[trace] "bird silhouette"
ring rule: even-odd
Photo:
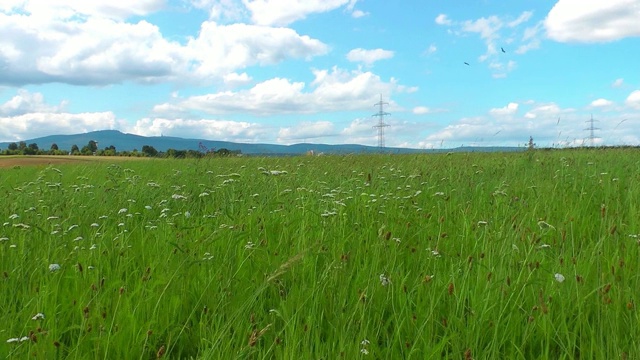
[[[465,65],[469,66],[471,65],[467,62],[464,62]]]
[[[506,53],[506,50],[505,52],[504,48],[501,47],[501,51],[504,53]]]

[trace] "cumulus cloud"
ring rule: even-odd
[[[140,82],[156,82],[170,80],[202,82],[208,83],[223,80],[225,75],[256,65],[272,65],[290,58],[308,59],[328,52],[328,47],[321,41],[302,35],[291,29],[241,24],[221,25],[211,21],[203,22],[198,36],[188,38],[185,44],[165,39],[158,27],[143,20],[136,23],[129,23],[109,18],[79,16],[64,20],[13,13],[9,14],[0,13],[0,84],[17,85],[57,82],[75,84],[105,84],[120,83],[128,80]]]
[[[590,107],[600,107],[600,108],[604,107],[608,107],[614,104],[613,103],[613,102],[609,100],[602,98],[600,98],[595,100],[590,103]]]
[[[441,25],[452,25],[453,23],[448,17],[446,14],[439,14],[435,19],[436,24]]]
[[[110,0],[93,0],[89,1],[77,0],[30,0],[8,1],[4,0],[4,5],[0,5],[0,9],[6,13],[17,12],[24,12],[40,19],[48,19],[52,18],[63,19],[69,19],[79,15],[84,16],[99,17],[115,19],[125,19],[132,16],[144,16],[162,9],[166,4],[166,0],[131,0],[124,2],[117,2]]]
[[[207,119],[187,119],[145,118],[139,120],[132,126],[126,127],[126,131],[132,133],[144,136],[157,136],[161,135],[200,139],[212,139],[224,141],[247,142],[255,142],[270,136],[271,129],[261,124],[239,121]]]
[[[489,111],[490,114],[494,116],[508,116],[513,115],[517,113],[519,107],[519,103],[510,102],[507,106],[500,108],[494,108]]]
[[[381,49],[380,48],[376,49],[368,50],[360,48],[357,48],[350,51],[347,55],[347,59],[352,62],[361,62],[369,66],[375,62],[380,60],[389,59],[394,56],[394,52],[392,51]]]
[[[183,116],[188,113],[199,112],[210,114],[244,113],[259,116],[264,116],[278,114],[309,114],[324,111],[331,112],[370,109],[373,101],[378,98],[380,94],[389,94],[393,92],[412,91],[412,88],[403,87],[393,79],[386,82],[372,72],[355,71],[349,72],[335,67],[330,70],[314,70],[313,74],[315,78],[311,83],[308,90],[306,84],[302,82],[293,82],[289,79],[275,78],[261,82],[249,89],[234,92],[229,91],[193,96],[183,99],[175,99],[168,103],[160,104],[154,108],[154,112],[160,116],[170,116],[177,114]]]
[[[44,100],[44,96],[40,93],[32,93],[26,90],[18,90],[17,94],[5,103],[0,105],[0,116],[14,116],[37,112],[35,113],[57,112],[63,110],[66,104],[65,102],[60,103],[60,105],[54,106],[46,104]]]
[[[283,26],[305,18],[310,14],[326,12],[345,6],[345,5],[352,9],[356,1],[352,0],[252,0],[242,0],[247,9],[251,12],[251,17],[254,23],[260,25],[270,25]]]
[[[595,0],[559,0],[549,13],[544,23],[548,38],[560,42],[609,42],[618,40],[628,37],[635,37],[640,36],[640,0],[609,0],[605,1]]]
[[[636,90],[631,93],[626,99],[625,104],[630,107],[634,109],[640,110],[640,90]]]
[[[4,116],[0,115],[0,141],[16,141],[23,140],[55,134],[74,134],[100,130],[121,128],[126,125],[122,120],[118,120],[112,112],[80,113],[76,114],[66,113],[36,112],[12,116]]]

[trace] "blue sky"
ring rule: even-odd
[[[0,141],[19,141],[52,134],[69,134],[108,129],[148,136],[160,135],[254,143],[351,143],[377,145],[375,105],[382,95],[386,113],[385,143],[387,147],[450,148],[461,146],[523,146],[531,135],[538,146],[553,147],[588,145],[640,145],[640,0],[527,0],[506,2],[497,0],[441,1],[409,0],[398,2],[378,0],[130,0],[122,3],[111,0],[3,0],[0,6]],[[592,116],[595,138],[589,139]]]

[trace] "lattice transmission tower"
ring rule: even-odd
[[[382,100],[382,93],[380,96],[380,101],[373,106],[379,106],[379,111],[371,116],[380,118],[377,125],[372,127],[377,128],[378,136],[378,147],[382,150],[385,146],[385,141],[384,128],[391,126],[384,122],[384,117],[391,114],[384,112],[384,105],[390,105]]]
[[[583,130],[587,130],[590,132],[589,139],[590,143],[592,147],[595,145],[595,139],[599,138],[594,135],[594,132],[601,129],[594,127],[594,122],[598,121],[596,120],[594,120],[592,114],[590,120],[585,121],[588,123],[589,123],[589,127]]]

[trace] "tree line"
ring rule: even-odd
[[[60,149],[56,143],[51,144],[50,149],[41,148],[35,143],[28,144],[23,141],[9,143],[7,149],[0,149],[0,155],[67,155],[90,156],[117,156],[140,157],[159,157],[182,158],[201,158],[207,156],[236,156],[241,154],[241,150],[231,150],[223,148],[215,150],[210,150],[204,151],[169,149],[165,152],[156,150],[153,146],[147,145],[143,145],[140,151],[137,149],[130,151],[117,151],[116,147],[111,145],[102,149],[98,148],[97,142],[91,140],[81,148],[74,144],[70,150]]]

